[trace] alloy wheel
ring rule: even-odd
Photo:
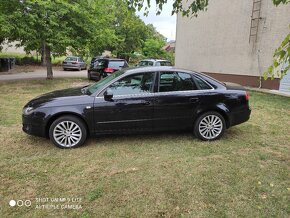
[[[58,124],[55,127],[53,131],[53,137],[56,142],[63,147],[70,148],[68,147],[73,147],[79,143],[81,141],[82,137],[82,131],[80,126],[74,122],[72,121],[63,121]]]
[[[219,117],[215,115],[207,115],[209,116],[205,116],[200,122],[198,127],[200,135],[205,138],[205,139],[210,140],[217,138],[222,132],[223,128],[223,123],[220,117]]]

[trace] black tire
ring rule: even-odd
[[[198,117],[194,124],[194,135],[198,138],[205,141],[210,141],[219,139],[223,134],[226,128],[226,125],[224,117],[219,113],[214,111],[210,111],[203,114]]]
[[[87,137],[87,130],[85,125],[83,121],[75,116],[67,115],[59,118],[54,121],[51,125],[49,129],[49,137],[52,142],[58,147],[63,149],[74,148],[78,147],[84,144],[85,141]]]
[[[89,70],[88,73],[88,79],[91,80],[92,78],[91,79],[91,74]]]

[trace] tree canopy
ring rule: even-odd
[[[147,39],[156,36],[161,37],[152,26],[146,24],[134,13],[136,12],[128,7],[127,1],[121,0],[90,0],[86,1],[82,0],[12,0],[8,1],[0,0],[0,44],[5,40],[19,42],[19,46],[23,46],[27,52],[35,50],[41,52],[46,59],[47,65],[47,78],[53,78],[51,62],[51,54],[58,55],[65,55],[68,51],[78,55],[89,56],[98,55],[106,49],[114,52],[117,54],[124,54],[133,52],[141,49]]]
[[[144,8],[147,13],[153,1],[157,6],[157,15],[161,12],[164,4],[167,4],[167,0],[8,0],[10,1],[0,0],[0,43],[5,40],[12,41],[19,41],[21,46],[24,46],[27,51],[34,50],[43,50],[48,62],[48,78],[52,78],[51,62],[50,61],[51,53],[56,54],[66,54],[68,49],[78,54],[96,54],[105,49],[111,50],[118,54],[127,55],[136,50],[140,50],[144,46],[146,41],[150,44],[150,38],[162,39],[162,36],[158,35],[155,29],[149,25],[145,25],[143,21],[135,15],[134,10]],[[265,77],[274,77],[274,72],[278,72],[278,76],[282,77],[290,67],[290,51],[289,47],[290,41],[289,33],[275,53],[273,63],[265,74]],[[191,0],[185,3],[181,0],[174,0],[172,7],[172,14],[176,13],[180,13],[185,16],[197,16],[199,12],[207,9],[209,2],[208,0]],[[290,0],[273,0],[274,5],[288,4]],[[280,68],[288,63],[285,68]]]
[[[84,53],[86,48],[98,37],[99,47],[104,46],[104,42],[110,39],[110,34],[111,30],[105,25],[111,20],[107,13],[102,13],[103,7],[95,7],[99,10],[95,10],[82,0],[76,0],[72,1],[66,0],[16,0],[4,1],[0,0],[0,19],[1,23],[0,38],[10,41],[18,41],[19,45],[23,46],[27,51],[43,49],[47,60],[47,65],[48,73],[47,78],[53,78],[50,56],[52,52],[56,54],[66,54],[67,49],[78,51],[78,53]],[[102,19],[94,19],[97,14]],[[96,4],[100,3],[99,0]]]

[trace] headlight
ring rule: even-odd
[[[33,107],[27,107],[23,108],[23,114],[25,115],[29,115],[33,113],[34,109]]]

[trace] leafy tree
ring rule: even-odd
[[[165,46],[165,42],[163,40],[155,39],[152,38],[147,40],[146,41],[143,48],[142,47],[142,52],[144,56],[152,58],[163,58],[165,55],[165,49],[164,51],[163,46]]]
[[[282,77],[286,75],[287,72],[290,68],[290,32],[285,38],[281,44],[275,51],[275,52],[273,56],[273,63],[264,74],[264,79],[270,78],[269,77],[274,80],[275,72],[276,72],[278,77],[282,78]],[[277,5],[284,4],[289,4],[290,0],[273,0],[274,5],[279,6]],[[290,26],[289,24],[289,28],[290,30]]]
[[[113,23],[113,27],[115,30],[116,37],[118,38],[118,43],[114,45],[111,49],[117,56],[123,58],[128,59],[133,56],[135,51],[139,51],[143,47],[146,40],[150,38],[154,38],[163,39],[164,37],[156,31],[153,25],[147,25],[135,14],[135,10],[130,9],[125,1],[115,0],[115,8],[116,6],[115,15],[115,22]]]
[[[101,4],[106,5],[104,0],[94,2],[94,8],[88,2],[80,0],[10,0],[8,1],[0,0],[0,20],[1,24],[0,37],[10,41],[19,41],[21,46],[24,46],[27,51],[43,49],[47,64],[47,79],[53,78],[51,59],[51,53],[65,54],[68,48],[79,54],[86,53],[86,48],[97,40],[100,48],[105,45],[105,38],[110,40],[111,31],[105,28],[105,24],[111,22],[104,10]]]
[[[192,0],[188,1],[188,5],[186,8],[183,4],[184,1],[180,0],[175,0],[173,3],[172,15],[176,13],[180,13],[185,16],[194,15],[192,16],[197,16],[198,12],[206,10],[209,0]],[[129,0],[127,1],[130,8],[131,7],[140,10],[144,7],[144,2],[146,2],[148,6],[145,6],[145,13],[146,15],[148,12],[148,8],[150,8],[152,0]],[[163,8],[163,5],[167,3],[167,0],[155,0],[154,2],[156,3],[157,9],[157,14],[160,14]]]

